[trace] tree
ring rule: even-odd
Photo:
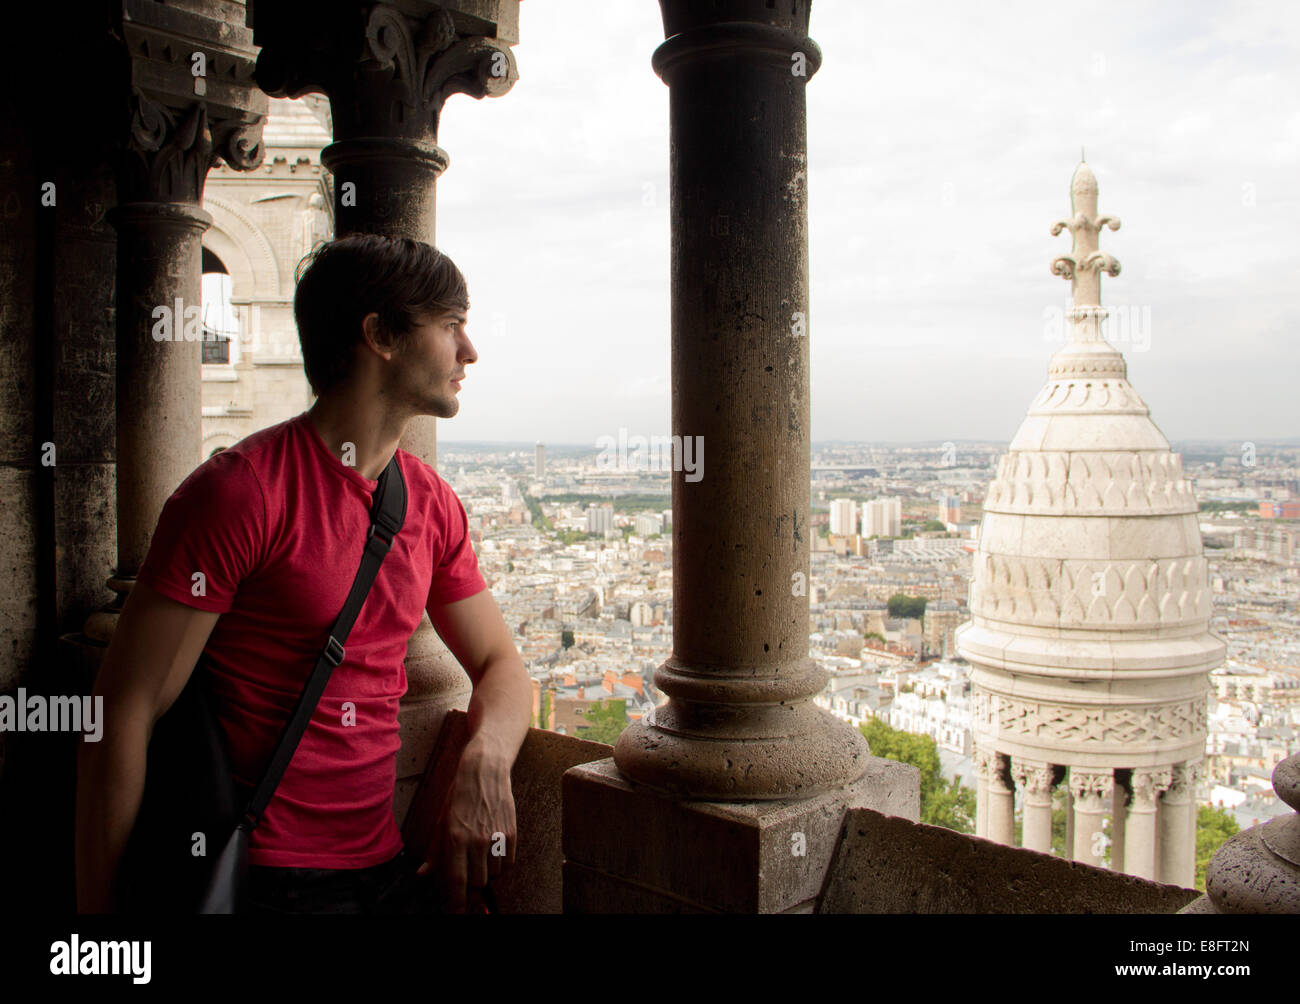
[[[920,532],[942,531],[946,531],[946,525],[942,522],[936,519],[929,519],[920,528]]]
[[[1233,816],[1224,808],[1201,805],[1198,809],[1196,839],[1196,865],[1195,888],[1204,892],[1207,866],[1211,857],[1225,841],[1239,832],[1240,828]]]
[[[561,640],[562,644],[562,648],[567,649],[572,647],[575,642],[574,634],[572,630],[568,629],[562,629],[562,636]]]
[[[551,703],[549,689],[543,689],[540,699],[537,727],[543,729],[549,728],[550,708]]]
[[[583,716],[588,723],[585,727],[577,727],[577,737],[584,739],[613,745],[627,726],[626,703],[625,699],[609,699],[593,703]]]
[[[874,639],[883,645],[886,640],[879,632],[867,632],[864,637],[864,641],[868,642]]]
[[[888,613],[891,618],[919,618],[923,617],[927,601],[924,597],[912,596],[902,593],[896,593],[888,599]]]
[[[942,776],[937,744],[933,738],[893,728],[879,719],[872,719],[861,725],[861,732],[866,738],[872,754],[915,766],[921,771],[921,822],[967,833],[974,832],[975,806],[975,792],[954,779],[950,780]]]

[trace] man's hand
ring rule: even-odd
[[[469,737],[460,760],[447,803],[438,822],[429,855],[417,874],[423,875],[433,870],[447,881],[447,905],[458,912],[466,909],[468,888],[482,888],[515,859],[516,815],[509,774],[526,734],[532,714],[532,686],[511,635],[490,592],[485,589],[475,595],[452,603],[427,607],[434,627],[472,680],[473,692],[467,711]]]
[[[447,805],[437,825],[428,858],[416,873],[422,876],[433,870],[444,882],[447,908],[455,912],[465,912],[469,888],[483,888],[515,860],[517,837],[514,799],[511,790],[510,773],[514,755],[501,749],[492,750],[485,741],[470,740],[461,758]]]

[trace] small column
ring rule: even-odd
[[[258,9],[253,41],[262,46],[255,74],[260,87],[273,96],[295,98],[309,92],[324,92],[330,99],[334,141],[321,152],[322,163],[333,175],[335,234],[372,233],[436,244],[436,183],[450,161],[437,142],[440,113],[446,99],[456,92],[478,98],[502,96],[519,77],[510,45],[517,40],[517,0],[493,4],[497,22],[492,24],[476,14],[475,21],[494,34],[461,34],[451,11],[435,4],[375,4],[364,9],[353,24],[335,24],[325,36],[303,34],[301,25],[319,19],[314,3],[287,2]],[[466,707],[472,690],[468,677],[437,634],[426,613],[408,643],[405,662],[409,686],[399,712],[402,734],[395,802],[397,817],[403,817],[448,709]],[[437,469],[437,418],[425,415],[411,419],[398,446]]]
[[[1160,846],[1157,862],[1156,881],[1192,888],[1195,880],[1195,843],[1190,838],[1194,817],[1194,801],[1193,797],[1196,768],[1191,761],[1172,766],[1169,786],[1160,799],[1157,816]]]
[[[1125,871],[1125,848],[1127,817],[1127,806],[1130,798],[1128,789],[1118,775],[1113,788],[1111,806],[1110,860],[1109,869],[1119,872]]]
[[[1069,789],[1068,778],[1065,789],[1065,827],[1064,858],[1073,860],[1073,855],[1075,824],[1074,799],[1073,793]]]
[[[1148,770],[1134,770],[1132,774],[1131,789],[1124,840],[1124,872],[1141,878],[1156,879],[1156,829],[1158,800],[1171,784],[1172,770],[1167,767]]]
[[[1002,754],[994,754],[988,782],[989,800],[988,821],[989,839],[1014,847],[1014,803],[1015,789],[1009,771],[1009,758]]]
[[[985,749],[976,748],[973,754],[973,765],[977,780],[977,803],[976,836],[988,839],[989,776],[993,768],[993,755]]]
[[[1051,854],[1053,769],[1050,764],[1014,758],[1012,764],[1012,775],[1022,792],[1023,819],[1022,832],[1022,844],[1023,848]]]
[[[1072,860],[1102,868],[1104,849],[1098,835],[1104,833],[1104,815],[1111,802],[1114,782],[1112,773],[1071,767],[1070,772],[1070,789],[1074,797],[1074,823]]]

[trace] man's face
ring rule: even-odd
[[[420,414],[433,415],[440,418],[452,418],[459,410],[458,392],[468,364],[476,361],[477,355],[466,333],[466,313],[457,309],[443,313],[426,317],[410,331],[406,348],[400,350],[393,356],[396,363],[394,391]]]

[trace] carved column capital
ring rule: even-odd
[[[129,132],[119,167],[119,202],[177,202],[201,204],[207,170],[222,163],[242,172],[253,169],[263,161],[262,117],[251,120],[241,115],[214,118],[206,102],[198,101],[179,106],[170,105],[136,86],[131,91]]]
[[[1069,779],[1069,788],[1080,808],[1084,811],[1097,812],[1104,811],[1104,807],[1113,794],[1114,784],[1113,772],[1107,771],[1094,771],[1071,768]]]
[[[431,150],[436,141],[442,105],[451,94],[462,93],[478,99],[503,95],[513,87],[519,75],[508,37],[500,37],[500,26],[443,6],[430,5],[422,14],[412,14],[410,4],[379,3],[343,10],[337,17],[319,18],[311,5],[289,2],[258,10],[253,38],[262,48],[257,60],[256,79],[262,89],[273,96],[295,98],[315,90],[329,95],[336,140],[382,137],[407,139]]]
[[[1026,796],[1038,799],[1050,798],[1054,775],[1052,765],[1036,761],[1022,759],[1017,757],[1011,760],[1011,775],[1015,782],[1024,792]]]
[[[1171,767],[1164,767],[1146,770],[1133,770],[1131,781],[1131,801],[1128,810],[1151,812],[1155,810],[1157,799],[1171,786],[1173,772]]]
[[[979,780],[987,783],[994,772],[996,753],[985,748],[977,747],[972,752],[972,762],[974,773]]]
[[[1187,761],[1182,763],[1173,765],[1170,770],[1170,782],[1163,797],[1166,802],[1185,801],[1193,797],[1197,780],[1201,775],[1201,761]]]

